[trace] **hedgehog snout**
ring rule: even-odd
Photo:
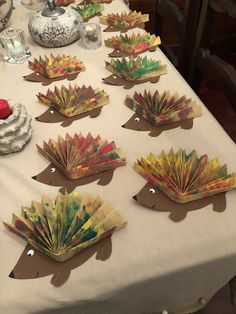
[[[11,273],[9,275],[10,278],[15,278],[14,273],[12,270]]]

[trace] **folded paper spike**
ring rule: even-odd
[[[175,122],[201,116],[201,106],[191,99],[189,99],[185,96],[179,97],[177,93],[171,95],[169,91],[166,91],[161,94],[156,90],[153,94],[149,91],[144,90],[144,93],[139,93],[135,92],[133,97],[127,96],[125,100],[125,105],[155,126],[157,126]]]
[[[78,4],[74,7],[71,7],[75,10],[81,15],[84,21],[88,21],[91,18],[102,12],[104,10],[104,6],[102,4],[98,3],[90,3],[82,5]]]
[[[46,95],[39,92],[37,96],[40,102],[49,106],[51,106],[64,115],[68,117],[75,116],[82,113],[87,112],[96,108],[101,107],[109,103],[109,95],[105,91],[98,88],[94,89],[90,86],[86,87],[84,84],[82,87],[79,87],[75,84],[73,87],[70,83],[69,88],[67,88],[62,84],[61,88],[55,87],[54,91],[48,90]]]
[[[121,34],[118,36],[112,36],[112,37],[105,40],[105,46],[118,50],[119,50],[120,54],[124,53],[125,54],[136,54],[149,50],[156,48],[161,42],[160,37],[156,37],[155,35],[150,35],[150,33],[146,33],[142,34],[133,32],[132,34],[127,34],[123,35]]]
[[[112,0],[83,0],[80,4],[80,5],[84,4],[82,5],[87,4],[93,4],[104,3],[108,4],[112,2]]]
[[[127,12],[125,11],[120,13],[111,13],[106,16],[105,15],[99,18],[99,23],[104,24],[114,28],[115,29],[119,29],[133,27],[136,25],[142,24],[148,21],[149,21],[149,15],[147,14],[142,14],[141,12],[133,11]]]
[[[46,196],[42,197],[41,203],[33,201],[31,207],[22,207],[22,213],[20,218],[13,214],[12,224],[4,223],[7,229],[25,240],[38,250],[59,262],[63,262],[90,246],[125,226],[127,222],[124,219],[118,212],[114,210],[110,204],[103,201],[99,196],[95,198],[88,194],[82,195],[76,192],[69,194],[58,194],[55,201]]]
[[[178,203],[184,203],[207,197],[212,195],[230,190],[236,187],[236,173],[227,174],[227,166],[225,165],[221,166],[217,158],[208,161],[208,156],[204,155],[199,158],[195,150],[189,153],[188,153],[183,149],[181,149],[175,154],[172,148],[168,154],[162,151],[160,155],[151,154],[147,157],[143,157],[134,163],[134,170],[145,178],[150,184],[164,192],[169,197]]]
[[[41,74],[46,77],[49,78],[53,78],[67,76],[71,74],[80,72],[85,70],[85,67],[83,63],[75,57],[72,57],[64,54],[60,55],[56,55],[50,54],[50,58],[45,55],[45,59],[41,56],[40,55],[38,59],[34,58],[33,62],[29,60],[28,63],[29,68],[34,71]]]
[[[141,80],[159,76],[163,74],[167,73],[167,65],[161,65],[160,61],[153,60],[152,58],[148,58],[147,56],[143,57],[138,56],[136,59],[131,56],[130,58],[123,57],[121,60],[117,59],[111,59],[110,63],[106,62],[106,69],[115,74],[125,79],[130,81]]]
[[[40,153],[64,173],[69,179],[73,180],[120,167],[126,164],[125,158],[121,150],[117,148],[114,142],[108,142],[107,140],[101,139],[99,135],[94,139],[90,133],[85,137],[81,134],[76,134],[72,137],[67,133],[65,139],[59,136],[57,141],[50,139],[47,144],[45,141],[42,148],[37,145],[39,153]]]

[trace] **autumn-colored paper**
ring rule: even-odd
[[[133,11],[128,12],[124,11],[125,12],[117,13],[111,13],[105,16],[105,15],[99,18],[99,22],[102,24],[107,25],[115,29],[123,29],[135,26],[146,22],[149,21],[149,15],[147,14],[142,14],[141,12]]]
[[[125,105],[141,116],[152,124],[156,126],[175,122],[201,116],[201,106],[191,99],[187,99],[187,97],[183,96],[179,97],[177,93],[172,94],[168,91],[166,91],[161,94],[157,90],[152,94],[149,90],[148,93],[145,89],[144,93],[135,92],[133,97],[127,96],[125,100]]]
[[[153,60],[152,58],[148,58],[147,56],[143,57],[138,56],[136,59],[132,57],[128,58],[123,57],[121,60],[117,59],[111,59],[110,63],[106,62],[106,69],[124,79],[131,81],[142,80],[150,78],[159,76],[163,74],[167,73],[167,65],[161,65],[160,61]]]
[[[161,44],[160,36],[156,37],[155,35],[150,35],[150,33],[146,33],[142,34],[133,32],[132,34],[127,34],[123,35],[121,34],[117,36],[113,36],[105,40],[105,46],[111,48],[115,49],[122,53],[127,54],[137,54],[147,50],[150,49],[154,48]]]
[[[71,74],[80,72],[85,70],[85,67],[83,63],[75,57],[63,54],[61,55],[56,55],[56,56],[52,54],[51,53],[49,57],[45,55],[45,57],[39,56],[38,60],[35,57],[33,61],[28,60],[28,64],[29,68],[35,72],[39,73],[46,77],[51,78],[62,77],[66,77]]]
[[[85,0],[80,3],[81,4],[91,4],[104,3],[108,4],[112,2],[112,0]]]
[[[65,7],[69,5],[70,5],[70,4],[75,2],[75,0],[56,0],[55,2],[56,6],[61,6]]]
[[[38,96],[39,101],[46,105],[54,107],[58,111],[67,117],[71,117],[85,112],[90,111],[96,108],[101,107],[109,103],[109,95],[105,91],[98,88],[94,89],[90,86],[86,87],[84,84],[81,88],[75,84],[73,87],[70,83],[69,88],[67,88],[62,84],[61,88],[55,87],[53,91],[49,89],[46,94],[38,93],[37,98]]]
[[[87,4],[81,5],[77,4],[75,7],[71,7],[75,10],[80,14],[83,19],[83,20],[87,21],[88,20],[92,17],[93,17],[104,10],[104,6],[102,4],[98,3],[89,3]]]
[[[230,190],[236,187],[236,173],[227,174],[227,166],[225,165],[221,166],[219,160],[216,158],[209,160],[207,155],[204,155],[198,158],[196,151],[194,150],[188,154],[184,149],[179,149],[177,153],[175,153],[172,148],[168,154],[162,151],[160,155],[156,155],[152,153],[147,157],[141,157],[134,165],[134,170],[144,177],[148,182],[158,189],[162,191],[173,200],[179,203],[184,203],[207,197],[218,193]]]
[[[13,214],[12,219],[12,225],[4,223],[7,229],[24,239],[35,248],[41,252],[60,262],[63,262],[102,239],[110,235],[114,232],[125,226],[126,222],[122,216],[116,211],[112,207],[109,203],[103,201],[99,196],[95,198],[88,194],[82,195],[76,192],[69,194],[58,194],[55,201],[44,195],[41,202],[32,201],[31,207],[22,207],[22,212],[20,217]]]
[[[72,180],[88,176],[105,171],[117,168],[126,164],[125,158],[121,150],[117,148],[115,143],[102,139],[99,135],[94,139],[90,133],[85,137],[80,133],[73,136],[67,134],[64,140],[60,135],[57,141],[50,139],[47,144],[45,141],[42,148],[37,145],[39,152],[63,172],[68,178]]]

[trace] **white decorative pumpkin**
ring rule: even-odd
[[[25,107],[19,103],[15,103],[9,100],[7,100],[13,113],[6,119],[0,119],[0,154],[6,154],[14,152],[20,151],[29,140],[31,137],[32,131],[31,122],[32,118],[28,114]]]
[[[9,20],[11,16],[13,7],[13,0],[0,0],[0,31],[5,27]]]
[[[80,15],[75,10],[68,8],[56,7],[53,0],[47,0],[48,8],[44,10],[35,14],[30,20],[28,26],[29,31],[34,41],[41,45],[45,47],[59,47],[67,45],[79,39],[80,37],[80,28],[83,21]]]

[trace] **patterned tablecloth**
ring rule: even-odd
[[[79,263],[68,269],[52,269],[48,276],[35,279],[19,280],[8,277],[25,247],[25,242],[10,234],[1,225],[0,246],[1,251],[0,266],[0,312],[5,314],[48,313],[115,314],[143,314],[160,313],[165,309],[172,313],[183,313],[199,308],[236,273],[236,190],[226,193],[227,209],[221,213],[213,212],[211,204],[199,210],[190,212],[182,222],[174,223],[168,217],[169,213],[153,211],[137,204],[132,198],[145,184],[145,180],[132,169],[133,162],[142,155],[147,156],[151,151],[158,153],[163,149],[168,151],[172,146],[176,151],[180,146],[189,151],[196,149],[199,155],[207,153],[211,159],[217,155],[222,163],[227,163],[229,172],[235,171],[236,150],[235,145],[188,85],[159,49],[155,53],[145,53],[162,61],[168,68],[168,74],[162,76],[157,84],[146,83],[133,88],[129,91],[117,86],[105,85],[101,79],[110,74],[105,68],[105,60],[109,61],[108,54],[111,50],[103,46],[97,50],[86,51],[77,42],[67,47],[55,49],[46,49],[35,44],[30,37],[27,28],[28,20],[33,14],[18,4],[13,13],[9,27],[21,27],[25,30],[33,57],[51,53],[68,53],[84,60],[87,70],[81,73],[76,80],[77,85],[90,85],[103,89],[110,94],[110,104],[104,107],[100,116],[94,119],[87,117],[77,121],[65,128],[58,123],[52,124],[41,123],[33,119],[33,133],[31,141],[21,152],[0,157],[0,220],[10,222],[12,212],[19,213],[21,205],[29,206],[32,199],[40,201],[42,194],[54,198],[59,188],[40,183],[31,179],[48,166],[48,161],[37,152],[36,144],[42,144],[44,140],[75,132],[91,133],[116,142],[117,146],[122,148],[127,159],[127,166],[117,169],[110,184],[102,187],[95,182],[77,188],[78,191],[99,195],[113,204],[114,208],[120,211],[128,221],[128,226],[112,236],[112,247],[103,262],[96,256],[95,249],[83,254]],[[189,130],[178,128],[165,131],[157,137],[150,137],[148,131],[142,132],[121,128],[134,113],[123,104],[126,94],[133,95],[134,90],[142,91],[146,88],[154,91],[157,87],[161,92],[167,89],[196,99],[202,106],[203,116],[194,120],[193,128]],[[27,62],[21,65],[12,65],[0,62],[0,98],[9,98],[26,106],[29,114],[34,118],[45,112],[45,106],[38,103],[36,96],[38,92],[47,92],[47,87],[25,81],[22,77],[30,72],[27,66]],[[39,269],[43,268],[40,261],[33,263],[23,259],[24,270],[29,277],[37,277]],[[105,6],[105,12],[117,12],[127,9],[122,1],[116,0]],[[110,37],[112,33],[102,33],[103,39]],[[92,21],[98,21],[96,16]],[[66,86],[69,82],[63,81]]]

